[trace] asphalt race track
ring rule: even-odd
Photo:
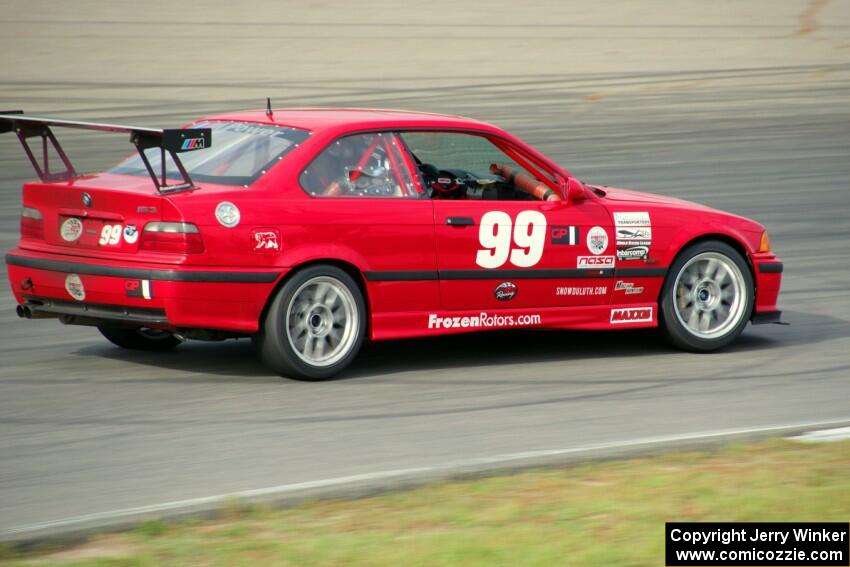
[[[722,15],[681,29],[682,16],[655,14],[634,29],[592,12],[576,18],[553,16],[548,27],[525,22],[501,26],[508,43],[524,45],[536,63],[524,66],[519,58],[487,62],[488,45],[498,49],[492,28],[470,26],[472,37],[448,29],[448,45],[464,51],[469,69],[460,73],[423,55],[438,33],[389,26],[393,19],[328,31],[305,14],[303,26],[275,29],[236,20],[210,28],[257,34],[256,42],[239,42],[238,55],[182,77],[174,75],[179,62],[163,56],[163,70],[110,69],[141,48],[131,40],[121,45],[99,72],[81,73],[82,53],[154,22],[152,18],[130,22],[108,15],[90,26],[63,25],[62,16],[34,15],[0,25],[0,44],[12,70],[0,83],[0,106],[74,118],[164,126],[180,124],[205,113],[261,106],[268,92],[277,105],[370,105],[453,112],[495,122],[529,141],[584,180],[679,196],[763,221],[785,268],[780,306],[789,325],[750,327],[736,344],[720,354],[696,355],[672,351],[651,332],[586,333],[564,332],[495,333],[368,345],[348,373],[336,381],[314,384],[283,380],[259,365],[249,342],[189,343],[166,355],[125,352],[111,346],[93,329],[17,319],[7,281],[0,283],[0,536],[13,537],[67,518],[109,516],[116,511],[278,486],[314,486],[310,482],[431,474],[463,463],[493,466],[535,455],[569,455],[571,449],[625,445],[649,438],[677,439],[724,430],[749,430],[814,422],[850,422],[850,39],[850,12],[846,3],[812,15],[804,2],[781,13],[728,26]],[[412,60],[355,67],[346,53],[339,78],[332,80],[330,63],[246,84],[239,79],[241,58],[298,29],[299,38],[324,33],[325,41],[307,43],[301,60],[322,60],[328,44],[342,47],[368,32],[362,50],[393,44]],[[11,135],[0,139],[0,248],[14,247],[22,181],[32,176],[27,160]],[[130,150],[125,140],[73,133],[63,138],[82,168],[108,163]],[[46,72],[33,36],[40,36],[58,65],[60,45],[67,44],[68,69]],[[554,65],[559,53],[573,54],[587,53],[585,63]],[[13,41],[22,41],[29,54],[10,65]],[[630,46],[645,46],[653,56],[642,62]]]

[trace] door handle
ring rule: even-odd
[[[456,226],[470,226],[474,225],[474,220],[469,217],[447,217],[445,221],[445,225]]]

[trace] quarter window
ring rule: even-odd
[[[311,196],[324,197],[418,198],[423,194],[418,181],[411,172],[412,162],[402,147],[399,138],[395,134],[387,132],[351,135],[336,140],[321,152],[300,175],[300,185]]]

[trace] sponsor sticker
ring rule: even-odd
[[[123,236],[126,243],[131,244],[136,243],[139,237],[139,231],[135,225],[130,224],[125,227],[123,231]]]
[[[252,232],[252,239],[253,251],[257,253],[276,254],[280,252],[280,234],[278,229],[264,228],[262,229],[254,229]]]
[[[480,314],[465,316],[443,316],[436,314],[429,314],[427,328],[430,329],[446,329],[469,328],[469,329],[526,326],[539,325],[542,319],[540,314],[510,315],[497,315],[481,312]]]
[[[220,224],[228,228],[233,228],[239,224],[241,215],[239,209],[232,203],[224,201],[218,204],[215,210],[215,215]]]
[[[607,295],[608,290],[608,286],[595,286],[573,287],[558,286],[556,289],[556,296],[594,296]]]
[[[652,322],[653,318],[653,307],[637,307],[635,308],[624,308],[612,309],[610,315],[610,324],[624,324],[635,323]]]
[[[587,235],[586,242],[588,249],[592,254],[597,255],[602,254],[608,248],[608,233],[601,227],[595,226],[590,229]]]
[[[83,222],[76,218],[68,218],[60,225],[60,237],[67,242],[73,242],[79,239],[83,232]]]
[[[67,274],[65,281],[65,289],[72,298],[79,301],[83,301],[86,296],[83,283],[80,277],[76,274]]]
[[[552,226],[550,229],[550,243],[557,245],[577,245],[579,240],[579,229],[575,226]]]
[[[615,265],[615,256],[611,255],[609,256],[579,256],[577,259],[577,269],[598,269],[613,268]]]
[[[648,246],[630,246],[632,247],[617,248],[617,260],[636,260],[645,258],[648,254],[649,250]]]
[[[623,291],[626,295],[639,294],[644,291],[644,287],[636,287],[633,282],[617,281],[614,290],[617,291]]]
[[[516,296],[518,289],[516,285],[512,282],[501,282],[494,290],[494,294],[496,299],[500,301],[508,301],[512,299]]]
[[[205,148],[205,140],[202,136],[198,138],[188,138],[184,140],[181,146],[181,151],[190,151]]]
[[[613,212],[615,224],[618,227],[650,226],[651,224],[649,214],[648,212]]]
[[[616,228],[616,236],[617,244],[634,245],[647,245],[651,243],[652,237],[652,228],[648,226],[644,227]]]

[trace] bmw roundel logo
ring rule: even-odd
[[[83,204],[86,208],[90,208],[91,207],[93,202],[90,194],[84,192],[82,195],[82,200]]]

